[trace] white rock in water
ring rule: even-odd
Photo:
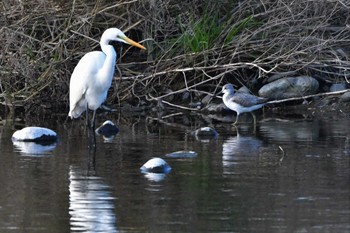
[[[99,127],[95,130],[95,132],[97,135],[101,135],[106,139],[104,140],[109,141],[113,140],[116,135],[119,131],[118,127],[111,121],[109,120],[107,120]]]
[[[171,169],[171,168],[166,161],[160,158],[153,158],[149,160],[139,169],[143,172],[161,173],[169,173]]]
[[[192,132],[192,134],[199,138],[214,138],[214,139],[218,137],[219,134],[218,133],[216,130],[210,127],[204,127],[200,128]]]
[[[51,129],[40,127],[26,127],[22,129],[15,132],[12,136],[12,140],[15,141],[34,141],[32,142],[39,141],[55,141],[57,140],[57,136],[56,132],[52,131]]]

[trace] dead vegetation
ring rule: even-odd
[[[5,0],[2,3],[0,46],[1,51],[0,102],[7,105],[44,104],[60,102],[68,107],[68,92],[70,75],[76,63],[86,52],[99,49],[98,40],[105,29],[111,27],[121,28],[132,38],[143,43],[147,48],[146,52],[116,44],[117,53],[121,54],[118,64],[120,72],[116,72],[116,81],[109,94],[109,102],[114,104],[133,99],[138,104],[144,101],[164,99],[183,98],[185,92],[193,100],[218,91],[223,83],[230,82],[240,86],[245,85],[254,90],[272,75],[293,71],[293,74],[310,75],[316,78],[325,85],[338,82],[348,82],[350,71],[350,28],[349,24],[350,6],[349,1],[339,0],[276,1],[268,0],[217,1],[143,1],[132,0],[128,1],[85,1],[39,0],[29,1]]]

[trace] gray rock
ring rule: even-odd
[[[340,101],[343,102],[350,102],[350,92],[348,92],[344,93],[344,94],[340,96]]]
[[[190,92],[187,91],[183,93],[181,97],[182,99],[182,101],[186,101],[186,100],[190,99]]]
[[[345,83],[336,83],[331,85],[330,90],[332,92],[346,90],[347,88]]]
[[[279,73],[274,74],[266,79],[266,82],[269,83],[270,83],[277,80],[288,76],[292,76],[297,74],[297,71],[289,71],[285,72]]]
[[[250,90],[245,86],[243,86],[236,91],[239,93],[244,93],[251,94]]]
[[[206,105],[209,104],[210,101],[212,100],[213,96],[208,94],[209,95],[207,95],[201,100],[202,104]]]
[[[202,109],[202,111],[215,112],[221,112],[228,109],[224,104],[225,103],[220,102],[222,103],[217,103],[211,102],[211,103],[206,106],[206,107]]]
[[[282,99],[295,97],[299,97],[307,95],[315,94],[318,90],[319,84],[317,80],[311,77],[305,76],[298,77],[289,77],[280,79],[265,85],[259,90],[259,96],[264,97],[271,99]]]

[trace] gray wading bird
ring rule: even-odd
[[[254,119],[254,125],[256,121],[256,118],[252,111],[256,110],[263,107],[269,99],[259,97],[245,93],[236,93],[232,84],[227,84],[223,86],[222,91],[224,93],[223,97],[223,101],[226,106],[237,113],[236,121],[232,124],[236,124],[238,122],[238,118],[241,113],[250,112],[252,115]]]

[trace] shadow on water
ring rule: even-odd
[[[241,118],[242,123],[235,127],[229,124],[234,118],[225,116],[225,121],[220,121],[218,117],[177,114],[170,117],[141,119],[117,117],[111,120],[118,124],[120,131],[113,139],[107,142],[100,136],[92,138],[91,132],[86,131],[84,121],[69,122],[63,126],[59,121],[45,121],[42,125],[53,129],[59,134],[59,142],[49,150],[49,156],[27,156],[12,143],[11,136],[15,130],[24,126],[24,122],[4,121],[0,128],[1,163],[0,176],[0,232],[10,232],[14,229],[29,232],[175,232],[350,232],[350,202],[350,160],[349,155],[350,121],[346,119],[335,121],[316,119],[273,118],[260,120],[255,128],[249,123],[250,119]],[[140,172],[140,166],[153,157],[164,158],[172,168],[171,172],[156,180]],[[216,138],[201,140],[187,133],[204,126],[212,126],[219,134]],[[194,151],[197,156],[165,156],[176,151]],[[91,146],[91,140],[95,140],[96,147]]]

